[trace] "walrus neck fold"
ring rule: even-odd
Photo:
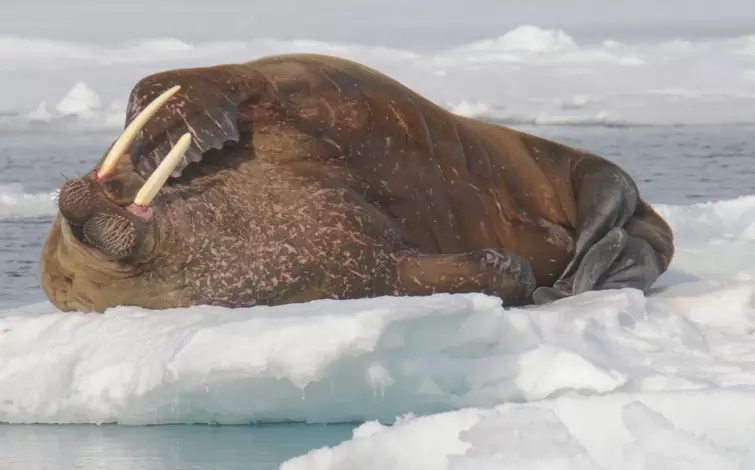
[[[140,252],[139,260],[116,260],[80,242],[73,233],[70,226],[60,214],[53,223],[52,229],[43,248],[40,263],[40,283],[49,300],[62,311],[103,312],[108,308],[118,305],[139,305],[148,308],[165,308],[170,305],[182,305],[186,303],[183,297],[184,283],[180,272],[162,272],[154,266],[154,254],[163,233],[157,229],[149,251]]]

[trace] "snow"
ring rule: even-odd
[[[676,231],[677,252],[670,270],[661,277],[649,297],[630,289],[588,293],[544,306],[503,309],[498,299],[477,294],[314,302],[286,306],[237,309],[202,307],[155,311],[120,306],[101,315],[58,312],[47,302],[0,312],[0,421],[14,423],[237,423],[283,421],[362,422],[350,440],[288,460],[282,469],[410,468],[415,469],[558,468],[567,469],[744,468],[755,465],[755,262],[755,195],[732,200],[682,206],[655,204]],[[46,209],[49,200],[26,201]]]
[[[711,391],[682,391],[674,393],[620,393],[608,396],[582,397],[561,397],[536,403],[505,404],[489,409],[470,408],[422,417],[406,416],[389,427],[373,421],[365,423],[353,431],[353,438],[331,448],[323,447],[284,462],[280,470],[402,469],[423,470],[452,469],[456,470],[516,468],[522,470],[538,469],[609,470],[733,469],[751,468],[755,463],[753,448],[755,409],[751,391],[731,389]]]
[[[755,123],[755,35],[647,41],[622,41],[580,42],[566,31],[525,24],[485,39],[432,50],[380,46],[348,42],[331,42],[302,38],[245,37],[233,40],[193,40],[182,37],[148,37],[115,43],[95,43],[0,35],[0,87],[15,91],[0,98],[0,111],[17,115],[21,121],[0,123],[1,127],[47,122],[51,127],[74,116],[81,127],[122,127],[125,104],[132,86],[143,76],[166,69],[246,61],[273,54],[304,52],[332,54],[361,62],[387,74],[454,112],[512,123],[579,125],[653,125]],[[60,103],[54,109],[41,108],[41,103]]]

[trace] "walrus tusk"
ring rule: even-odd
[[[137,134],[141,129],[160,107],[166,103],[181,87],[178,85],[164,92],[143,109],[131,122],[113,145],[97,173],[98,177],[103,177],[110,173],[116,166],[121,157],[124,155],[127,148],[135,138]]]
[[[191,143],[192,133],[185,133],[145,183],[137,194],[133,203],[138,206],[145,207],[149,205],[167,180],[187,150]]]

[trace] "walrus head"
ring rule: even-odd
[[[139,274],[147,265],[159,242],[161,223],[153,203],[156,196],[165,183],[191,143],[191,133],[184,134],[174,146],[159,166],[146,181],[133,170],[127,158],[123,158],[131,142],[153,114],[181,88],[176,86],[163,93],[151,103],[134,119],[101,160],[97,168],[82,177],[67,180],[61,187],[57,197],[59,212],[43,252],[42,285],[51,300],[64,310],[101,310],[92,299],[80,299],[70,296],[71,291],[81,292],[88,289],[70,289],[74,283],[87,283],[90,288],[113,288],[127,294],[135,288],[149,290],[149,286],[140,286]]]

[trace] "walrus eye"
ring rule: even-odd
[[[136,137],[138,133],[159,108],[163,106],[175,93],[179,91],[180,86],[176,86],[164,92],[143,109],[132,121],[118,138],[109,151],[97,173],[98,178],[101,178],[112,172],[130,145]]]
[[[144,207],[149,205],[170,176],[178,164],[190,145],[192,138],[191,133],[185,133],[180,139],[145,183],[137,194],[134,200],[134,205]]]

